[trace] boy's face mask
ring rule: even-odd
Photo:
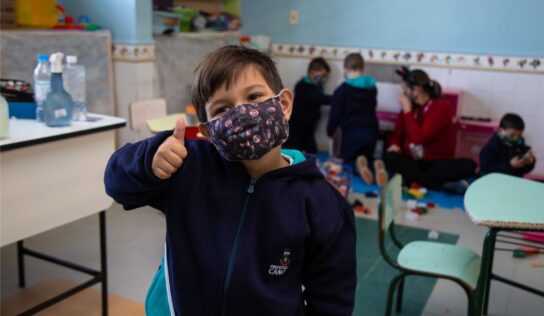
[[[509,146],[516,146],[523,145],[524,143],[524,138],[521,136],[521,132],[508,132],[508,130],[501,130],[499,134],[500,138],[501,137],[502,142]]]
[[[280,99],[281,91],[278,95],[261,102],[238,105],[228,110],[225,114],[218,118],[205,123],[210,135],[210,140],[225,159],[230,161],[253,160],[259,159],[274,148],[282,144],[287,140],[289,132],[289,127],[288,122],[283,113]]]
[[[510,146],[523,145],[524,143],[524,138],[522,137],[518,137],[504,136],[503,135],[502,140],[505,144]]]

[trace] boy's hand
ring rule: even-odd
[[[530,164],[534,163],[535,159],[535,158],[531,151],[529,151],[522,157],[524,158],[526,163],[529,164]]]
[[[185,120],[181,117],[177,119],[175,128],[173,134],[162,143],[153,157],[152,166],[152,170],[155,176],[162,180],[170,178],[173,173],[175,173],[182,164],[187,155],[187,150],[184,144],[185,130]]]
[[[521,168],[526,165],[526,161],[524,157],[516,156],[510,160],[510,165],[515,169]]]

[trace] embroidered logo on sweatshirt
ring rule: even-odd
[[[275,276],[279,276],[284,275],[289,266],[290,262],[290,259],[291,253],[289,248],[285,249],[281,258],[279,262],[281,264],[277,265],[270,265],[270,267],[268,271],[269,274]]]

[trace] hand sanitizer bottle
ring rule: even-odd
[[[54,127],[59,127],[68,126],[71,124],[72,116],[73,102],[72,98],[65,90],[63,86],[63,72],[62,61],[64,54],[59,52],[51,55],[50,57],[51,69],[51,81],[50,90],[47,95],[44,105],[44,121],[47,126]]]

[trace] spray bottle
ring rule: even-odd
[[[44,121],[47,126],[56,127],[69,126],[71,122],[72,118],[73,100],[69,93],[67,93],[63,86],[63,70],[62,61],[64,54],[59,52],[51,55],[50,57],[51,71],[51,81],[50,90],[47,95],[44,105]]]

